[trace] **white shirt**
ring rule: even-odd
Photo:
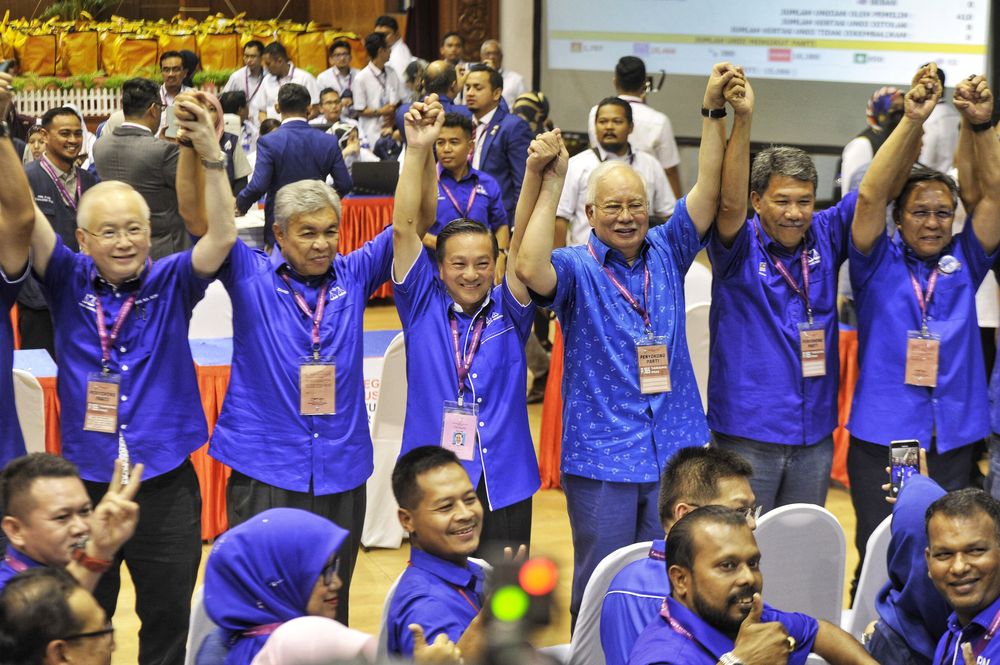
[[[173,105],[177,95],[170,95],[167,91],[164,85],[161,84],[159,91],[161,101],[164,107],[161,111],[160,122],[160,129],[166,128],[166,107]],[[182,85],[177,94],[193,90],[193,87]]]
[[[628,161],[645,183],[650,214],[663,218],[669,217],[673,211],[676,201],[663,169],[654,157],[644,152],[632,152],[622,157],[609,153],[598,147],[585,150],[569,159],[565,182],[557,209],[557,216],[569,220],[568,246],[586,244],[590,235],[591,227],[585,211],[587,186],[590,176],[600,163],[608,159]]]
[[[960,122],[960,115],[950,102],[942,99],[937,104],[923,125],[923,143],[918,161],[925,166],[946,173],[952,167],[959,140]]]
[[[400,100],[401,83],[397,75],[390,67],[380,70],[371,62],[357,74],[352,88],[354,104],[354,109],[360,114],[365,108],[378,110],[387,104],[397,104]],[[383,123],[383,119],[379,116],[371,117],[358,117],[360,132],[370,145],[374,145],[379,138]]]
[[[842,152],[840,177],[842,196],[858,187],[865,171],[872,162],[874,154],[873,148],[870,140],[864,136],[858,136],[846,144]]]
[[[233,72],[223,89],[221,93],[240,91],[245,92],[248,107],[253,103],[254,99],[260,92],[263,85],[265,71],[262,68],[260,75],[254,76],[250,71],[248,67],[245,66]]]
[[[502,69],[500,72],[503,79],[503,87],[502,96],[507,102],[508,106],[512,109],[515,101],[518,96],[526,92],[523,76],[511,70]]]
[[[256,118],[259,111],[264,110],[269,118],[281,118],[274,107],[278,100],[278,92],[283,85],[290,83],[295,83],[303,86],[309,91],[311,104],[319,104],[319,89],[316,79],[306,71],[298,68],[290,61],[288,74],[280,79],[269,73],[264,78],[264,82],[254,101],[250,108],[250,117]]]
[[[474,169],[480,169],[480,165],[482,157],[483,144],[485,143],[486,132],[495,114],[498,107],[495,108],[477,120],[473,117],[475,147],[472,164]]]
[[[397,74],[400,78],[404,77],[407,66],[417,58],[412,56],[410,49],[400,38],[390,49],[390,54],[388,64]]]
[[[356,68],[349,68],[348,74],[342,74],[337,67],[332,67],[320,73],[317,77],[317,83],[320,91],[327,88],[331,88],[337,91],[340,96],[343,96],[343,92],[352,88],[353,83],[359,72]]]
[[[655,157],[664,170],[678,165],[680,161],[679,152],[669,118],[663,113],[651,108],[639,97],[621,94],[619,98],[629,102],[632,108],[634,129],[628,138],[633,150],[649,153]],[[589,139],[592,146],[598,145],[595,127],[597,105],[590,109],[588,120]]]

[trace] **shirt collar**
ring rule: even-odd
[[[630,102],[637,102],[635,103],[645,104],[643,97],[634,95],[624,94],[619,94],[617,98]]]
[[[630,164],[632,163],[632,155],[633,155],[630,144],[626,143],[626,154],[623,156],[616,155],[607,151],[599,144],[593,147],[598,151],[600,161],[612,160],[626,161]]]
[[[306,123],[308,122],[306,118],[298,117],[290,117],[288,118],[283,118],[281,121],[281,125],[283,125],[294,122],[299,121]]]
[[[148,133],[152,134],[152,130],[145,126],[140,124],[126,121],[127,122],[122,122],[122,124],[118,127],[123,128],[127,127],[140,129]]]
[[[469,317],[474,320],[481,314],[488,309],[492,302],[491,290],[487,294],[482,304],[475,314]],[[464,310],[461,305],[454,301],[449,306],[452,311],[461,316],[469,316],[464,313]]]
[[[43,567],[44,564],[35,561],[25,554],[17,550],[10,544],[8,544],[5,551],[5,556],[20,562],[29,568]]]
[[[410,564],[441,579],[449,584],[463,588],[474,589],[478,594],[479,589],[476,588],[482,577],[481,571],[475,571],[467,564],[463,567],[430,554],[415,547],[411,547]]]
[[[697,643],[707,650],[717,659],[723,654],[733,649],[735,643],[729,638],[711,626],[679,602],[669,596],[666,600],[671,616],[675,621],[689,631]],[[666,625],[666,630],[673,630],[662,616],[660,620]]]
[[[621,252],[610,247],[603,242],[592,229],[588,242],[597,256],[602,266],[606,265],[610,258],[616,259],[620,262],[627,265],[625,258]],[[642,258],[649,247],[648,239],[644,238],[639,254]]]
[[[494,116],[499,108],[499,105],[486,114],[480,119],[475,121],[477,125],[484,125],[489,126]]]
[[[70,179],[73,176],[75,176],[75,172],[73,167],[68,171],[63,170],[50,159],[48,158],[47,154],[43,152],[41,158],[45,160],[55,171],[63,181]]]
[[[799,248],[791,251],[771,238],[765,229],[759,216],[755,214],[753,222],[754,227],[759,234],[764,246],[765,250],[773,254],[785,256],[797,256],[799,252]],[[811,224],[804,237],[806,250],[810,250],[816,245],[816,238]]]
[[[95,264],[92,264],[90,278],[92,283],[96,289],[115,291],[136,292],[140,289],[145,275],[151,269],[153,262],[151,257],[147,257],[144,265],[137,276],[129,279],[118,285],[114,285],[101,276]]]
[[[927,258],[920,258],[911,247],[903,240],[900,232],[897,229],[890,238],[890,242],[895,243],[901,250],[907,263],[914,264],[921,264],[929,268],[936,266],[942,257],[949,254],[953,254],[954,250],[955,237],[953,236],[947,245],[937,255]]]
[[[988,630],[994,618],[1000,611],[1000,596],[998,596],[990,605],[974,617],[972,621],[964,628],[960,624],[958,620],[957,614],[953,612],[949,617],[948,622],[948,627],[950,631],[957,634],[974,625],[978,628],[977,633],[984,632]],[[968,635],[963,635],[963,640],[967,641],[971,637]]]
[[[335,278],[335,274],[332,263],[325,274],[316,278],[300,276],[284,258],[279,245],[276,244],[269,258],[271,269],[276,273],[280,273],[283,268],[287,269],[287,273],[290,278],[301,283],[310,283],[315,279],[326,277]]]
[[[474,177],[478,184],[479,175],[480,171],[470,166],[467,168],[466,175],[460,180],[456,180],[451,172],[447,170],[439,163],[438,166],[438,172],[439,180],[446,177],[454,182],[458,183],[466,181]]]
[[[374,61],[369,61],[368,66],[376,77],[380,77],[385,73],[385,68],[379,69],[375,64],[374,66]]]

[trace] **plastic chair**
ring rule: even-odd
[[[189,625],[189,630],[186,645],[185,665],[195,665],[198,654],[203,643],[218,627],[208,616],[204,604],[204,585],[196,588],[192,597]]]
[[[693,304],[702,302],[711,303],[711,291],[713,276],[710,268],[696,260],[692,263],[685,276],[684,287],[685,301],[689,306]]]
[[[398,505],[391,490],[391,475],[400,451],[406,411],[407,388],[405,344],[402,331],[390,343],[385,353],[380,382],[378,399],[373,416],[371,432],[374,452],[374,471],[366,483],[367,507],[361,542],[363,547],[399,548],[405,534],[397,518]]]
[[[697,302],[688,306],[686,310],[686,333],[688,348],[703,407],[707,412],[708,404],[708,392],[710,340],[709,321],[710,304],[706,302]]]
[[[887,563],[888,551],[891,538],[891,529],[892,515],[883,520],[872,533],[867,543],[866,554],[861,570],[853,607],[843,611],[842,628],[859,640],[868,624],[877,618],[875,603],[878,593],[889,578]]]
[[[189,326],[189,339],[229,338],[233,336],[232,317],[232,304],[228,293],[220,281],[216,280],[209,284],[203,299],[196,304],[193,310]]]
[[[841,625],[846,557],[846,539],[842,528],[834,515],[822,507],[810,504],[791,504],[769,511],[758,520],[755,538],[762,554],[761,567],[764,581],[763,598],[769,604],[785,612],[799,612],[837,625]]]
[[[44,394],[41,385],[33,375],[26,371],[13,368],[14,395],[16,410],[16,414],[19,421],[27,453],[45,452],[45,436],[46,432],[44,412]]]

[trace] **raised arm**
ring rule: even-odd
[[[747,216],[747,200],[749,192],[750,152],[750,135],[752,116],[755,98],[751,87],[740,67],[739,74],[730,80],[725,89],[724,94],[734,113],[733,127],[724,156],[720,206],[716,221],[716,231],[722,243],[729,247],[745,223]]]
[[[974,151],[973,133],[967,122],[962,121],[960,127],[959,141],[954,163],[958,173],[958,183],[960,187],[960,197],[967,214],[972,214],[982,197],[982,192],[974,166],[975,157]]]
[[[532,141],[529,147],[524,179],[515,214],[515,231],[508,260],[507,276],[513,275],[523,286],[544,297],[550,297],[555,294],[557,283],[557,274],[551,261],[556,229],[555,207],[549,214],[532,214],[541,193],[544,169],[552,157],[542,161],[543,145],[539,143],[541,137]],[[553,206],[557,206],[567,168],[563,165]],[[542,137],[557,137],[560,144],[562,140],[556,129]],[[549,187],[555,188],[557,184],[553,183]]]
[[[984,76],[976,75],[960,82],[955,88],[955,105],[962,116],[963,131],[971,132],[973,149],[973,178],[977,180],[983,197],[976,206],[972,224],[977,238],[987,253],[992,253],[1000,243],[1000,144],[990,123],[993,105],[993,95]]]
[[[194,147],[181,144],[178,157],[176,179],[176,189],[178,205],[178,211],[184,221],[185,229],[189,234],[197,238],[204,236],[207,231],[208,223],[208,216],[205,207],[205,184],[199,157]]]
[[[0,187],[0,248],[0,264],[5,274],[12,278],[19,277],[27,264],[29,247],[36,218],[36,212],[30,186],[23,170],[21,160],[9,138],[0,139],[0,180],[4,183]],[[9,89],[9,85],[12,78],[9,74],[0,73],[0,118],[6,118],[8,110],[13,102],[13,96]]]
[[[182,186],[197,188],[198,170],[203,175],[205,200],[196,203],[205,212],[207,224],[205,233],[194,246],[191,259],[194,272],[202,278],[213,278],[229,254],[236,240],[237,235],[234,216],[234,202],[225,168],[225,155],[219,146],[217,135],[209,115],[199,102],[198,93],[182,93],[175,101],[177,122],[183,133],[179,136],[191,139],[195,149],[187,151],[197,153],[196,158],[202,163],[196,164],[194,179],[185,183],[178,182],[178,190]]]
[[[905,95],[904,116],[874,157],[859,186],[857,203],[851,231],[853,245],[864,254],[869,253],[879,236],[885,232],[885,212],[898,184],[901,170],[908,173],[917,156],[917,149],[922,133],[922,125],[933,109],[941,93],[941,87],[936,75],[936,64],[930,63],[919,70],[913,86]]]
[[[707,233],[718,211],[720,195],[722,164],[725,146],[725,118],[703,117],[699,152],[697,181],[686,198],[688,212],[700,236]],[[725,109],[724,89],[729,82],[739,71],[727,61],[714,66],[707,85],[703,100],[703,108],[710,110]]]
[[[431,95],[423,102],[414,102],[404,117],[407,147],[402,170],[396,187],[393,215],[393,275],[400,281],[409,271],[423,250],[421,239],[434,220],[433,214],[423,217],[426,213],[421,200],[426,196],[428,171],[427,162],[444,121],[444,111],[436,95]],[[435,190],[434,201],[438,197]]]

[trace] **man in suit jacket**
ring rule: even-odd
[[[352,183],[336,137],[310,126],[307,121],[310,98],[309,90],[299,84],[288,83],[280,89],[277,102],[282,121],[281,127],[258,140],[256,162],[250,182],[237,197],[237,207],[242,215],[266,193],[264,241],[268,247],[273,246],[274,197],[279,189],[288,184],[303,180],[326,180],[328,175],[332,177],[336,191],[342,197],[350,191]]]
[[[495,70],[485,65],[478,64],[471,66],[465,80],[464,94],[466,106],[473,112],[475,127],[474,137],[475,147],[472,166],[491,175],[502,188],[504,206],[510,220],[514,219],[515,208],[524,174],[528,146],[532,138],[530,127],[520,118],[509,113],[505,104],[501,104],[503,85],[502,76]]]
[[[151,80],[140,78],[134,78],[125,82],[122,89],[122,108],[125,122],[109,134],[105,133],[94,145],[94,158],[100,180],[117,180],[126,182],[142,195],[150,209],[152,233],[151,258],[156,259],[187,249],[191,243],[178,210],[176,190],[177,145],[157,138],[156,133],[159,128],[162,105],[159,87]]]

